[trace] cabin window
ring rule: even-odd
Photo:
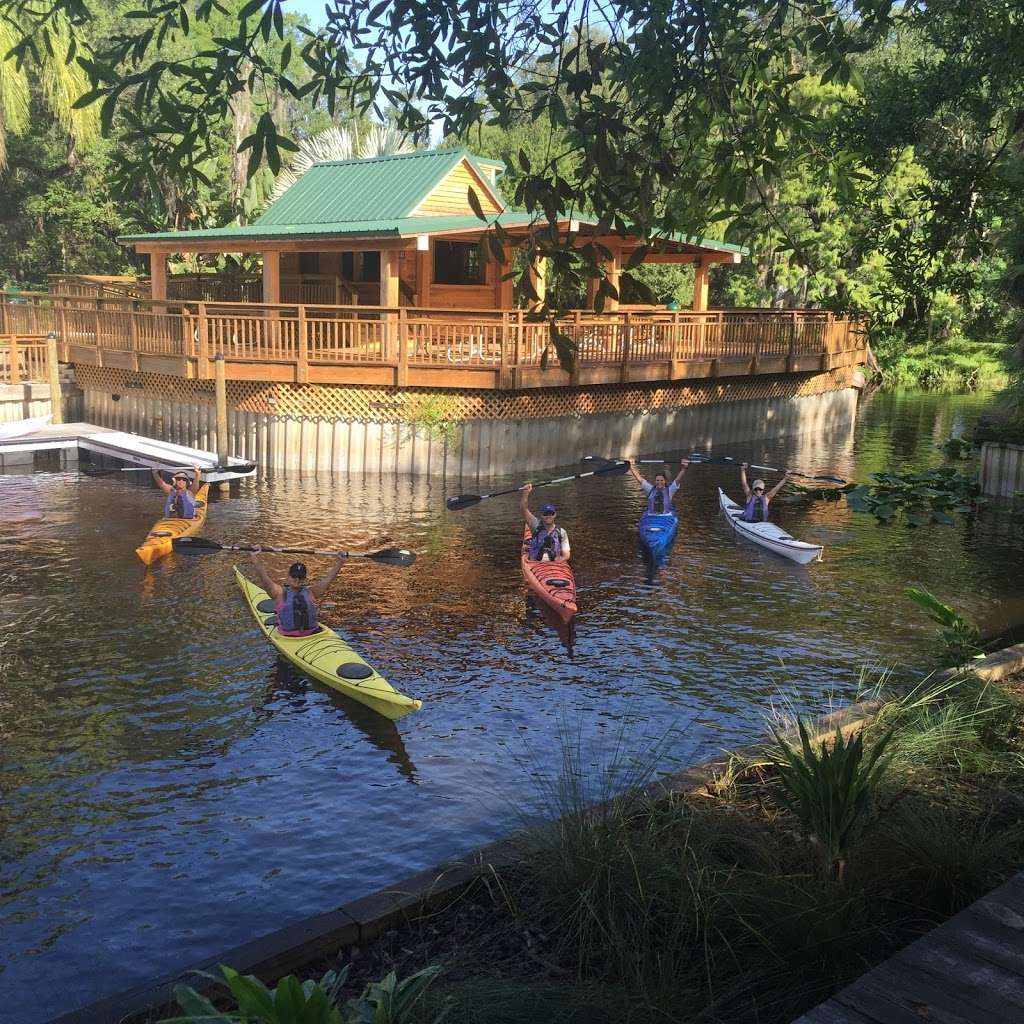
[[[320,275],[320,254],[315,252],[299,252],[299,273],[302,275]]]
[[[456,285],[477,285],[485,283],[484,270],[477,245],[473,243],[443,241],[439,240],[434,242],[434,283]]]

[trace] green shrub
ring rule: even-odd
[[[906,595],[926,612],[930,620],[939,626],[938,634],[942,647],[942,663],[949,667],[960,667],[975,659],[983,656],[980,632],[976,626],[965,619],[950,606],[941,601],[924,588],[909,587],[905,591]]]
[[[889,730],[866,747],[862,730],[848,740],[838,728],[832,741],[812,744],[807,726],[802,718],[797,721],[801,749],[792,748],[777,730],[773,730],[780,749],[775,765],[783,786],[782,802],[796,815],[806,836],[820,849],[828,872],[843,881],[849,849],[871,814],[877,785],[889,762],[883,754],[894,732]]]

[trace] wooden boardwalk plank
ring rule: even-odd
[[[994,1024],[1024,1024],[1024,871],[880,965],[802,1017],[795,1024]]]

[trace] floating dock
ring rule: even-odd
[[[208,483],[225,482],[255,475],[256,464],[236,457],[229,457],[226,464],[232,469],[215,472],[205,472],[219,464],[216,453],[167,442],[139,435],[79,422],[45,426],[23,436],[0,441],[0,471],[34,465],[35,452],[60,451],[63,463],[78,462],[82,452],[134,466],[154,468],[172,471],[198,465],[203,472],[203,479]]]

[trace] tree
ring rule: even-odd
[[[16,7],[13,11],[0,12],[0,174],[8,163],[8,136],[23,134],[29,126],[33,85],[37,88],[46,108],[66,132],[73,147],[86,145],[98,138],[99,126],[96,108],[76,108],[75,103],[87,90],[89,81],[84,69],[74,58],[77,48],[68,18],[57,10],[36,31],[29,17],[20,17]]]

